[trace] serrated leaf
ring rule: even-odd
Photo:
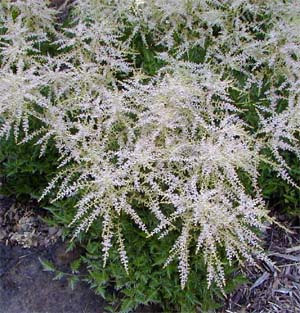
[[[47,260],[42,260],[40,257],[39,260],[43,267],[43,271],[54,272],[56,271],[55,266],[51,262]]]
[[[79,281],[79,278],[77,276],[73,276],[69,278],[68,281],[69,285],[72,290],[74,290],[76,285]]]
[[[99,295],[101,295],[102,298],[106,298],[105,293],[105,288],[101,287],[103,286],[99,286],[95,288],[95,293]]]
[[[81,259],[80,258],[72,262],[70,266],[72,271],[72,273],[78,273],[81,263]]]
[[[57,272],[56,276],[52,279],[55,280],[59,280],[63,278],[64,277],[64,273],[62,272]]]
[[[127,299],[123,300],[121,307],[121,311],[122,313],[126,313],[132,311],[132,309],[134,309],[135,304],[133,300],[131,299]]]
[[[112,312],[110,313],[116,312],[114,308],[111,306],[105,306],[104,310],[106,311],[104,312]]]

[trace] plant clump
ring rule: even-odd
[[[39,145],[41,155],[47,155],[47,145],[53,140],[59,153],[60,171],[49,184],[40,198],[50,193],[54,200],[77,197],[76,212],[71,223],[75,238],[99,221],[102,244],[102,253],[105,265],[113,244],[117,244],[120,259],[126,271],[131,267],[125,247],[130,244],[122,230],[124,220],[131,220],[136,227],[145,233],[145,241],[150,237],[162,238],[175,234],[164,266],[177,259],[181,286],[185,288],[191,271],[190,258],[195,252],[203,255],[207,270],[208,286],[214,281],[222,289],[226,283],[222,258],[253,261],[253,257],[266,259],[256,229],[264,229],[265,221],[270,221],[259,183],[261,163],[268,164],[282,178],[297,188],[297,183],[289,173],[289,165],[285,158],[286,152],[299,157],[300,102],[299,98],[300,6],[298,1],[191,0],[113,1],[75,1],[70,4],[70,17],[63,23],[56,19],[59,11],[50,7],[48,1],[31,0],[1,1],[0,8],[0,83],[2,90],[0,97],[0,136],[7,137],[13,132],[16,144],[32,141]],[[38,121],[39,127],[34,128],[31,121]]]

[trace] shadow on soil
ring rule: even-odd
[[[6,246],[0,243],[0,313],[7,313],[81,313],[100,313],[104,312],[105,303],[103,299],[92,292],[86,284],[82,282],[78,284],[74,290],[69,287],[68,283],[65,279],[53,281],[53,273],[44,272],[41,264],[38,258],[51,261],[62,269],[68,264],[70,260],[62,255],[62,243],[46,248],[32,248],[26,249],[16,246]]]

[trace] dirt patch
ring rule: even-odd
[[[62,232],[59,228],[50,226],[44,221],[46,211],[39,208],[33,200],[25,204],[18,203],[11,199],[0,195],[0,313],[104,313],[106,304],[103,298],[95,294],[85,282],[79,280],[73,290],[67,278],[70,273],[70,264],[79,258],[83,251],[79,247],[67,252],[67,244],[60,240]],[[44,271],[41,261],[52,263],[56,271],[60,271],[68,274],[58,280],[54,280],[54,273]],[[147,313],[160,312],[158,306],[140,306],[134,313]],[[78,275],[84,274],[86,269],[82,269]]]
[[[61,231],[55,227],[50,227],[44,220],[45,211],[38,208],[35,202],[30,202],[26,204],[17,203],[12,199],[0,195],[0,311],[4,313],[75,313],[100,313],[104,312],[105,303],[103,299],[95,294],[85,282],[79,282],[74,290],[71,289],[66,278],[58,280],[53,280],[53,273],[43,271],[41,260],[53,263],[56,269],[68,272],[70,263],[79,257],[81,252],[78,248],[70,252],[66,252],[66,244],[60,240]]]
[[[17,246],[6,246],[0,243],[0,304],[1,312],[10,313],[55,313],[59,312],[70,313],[84,313],[103,313],[105,304],[104,300],[93,293],[86,284],[80,281],[74,290],[70,288],[66,279],[54,280],[52,273],[44,272],[39,258],[54,262],[59,257],[57,254],[61,243],[59,243],[47,248],[31,248],[27,249]],[[62,268],[67,262],[61,264],[58,268]]]

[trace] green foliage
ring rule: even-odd
[[[158,53],[164,50],[160,47],[155,46],[154,42],[152,41],[150,35],[146,42],[150,43],[147,46],[139,36],[135,36],[134,41],[133,39],[132,44],[133,53],[132,58],[136,67],[138,68],[142,68],[147,75],[154,76],[158,71],[165,63],[157,57]]]
[[[285,181],[283,181],[273,169],[267,164],[261,164],[261,175],[259,181],[263,194],[264,198],[269,206],[275,214],[286,214],[291,217],[300,217],[300,189],[295,188]],[[291,170],[290,169],[291,176],[300,187],[300,175],[299,160],[293,155],[285,152],[285,159],[287,160]]]
[[[43,267],[43,270],[49,272],[55,272],[55,267],[52,262],[51,262],[47,260],[45,260],[39,259]]]
[[[76,271],[72,271],[72,273],[68,273],[57,270],[55,266],[51,261],[39,259],[43,268],[43,271],[50,272],[52,272],[54,276],[53,280],[56,280],[67,279],[69,286],[73,291],[76,286],[76,284],[80,281],[80,277],[77,274],[78,270],[77,270],[80,265],[80,259],[76,260],[71,264],[71,268],[75,266],[77,267]],[[77,263],[76,264],[76,265],[73,264]]]
[[[96,238],[87,245],[87,254],[83,259],[89,269],[89,275],[88,280],[95,291],[111,300],[116,299],[115,308],[115,312],[130,312],[140,304],[146,304],[156,303],[163,307],[163,312],[194,312],[198,306],[204,312],[219,307],[222,298],[220,292],[214,287],[208,290],[206,280],[206,269],[201,255],[191,257],[190,263],[193,270],[190,275],[186,288],[182,290],[178,276],[177,268],[176,264],[169,264],[164,271],[162,267],[166,258],[171,238],[159,240],[153,239],[144,242],[142,233],[138,233],[134,227],[127,225],[126,232],[130,232],[131,236],[127,237],[130,241],[130,247],[128,244],[128,253],[131,257],[129,263],[129,275],[127,275],[119,260],[118,251],[112,249],[110,261],[104,269],[99,255],[101,252],[101,246]],[[114,287],[114,293],[112,296],[104,292],[109,287]]]
[[[40,146],[36,145],[34,141],[32,141],[22,144],[17,144],[12,133],[6,141],[5,137],[0,139],[0,175],[4,177],[5,181],[1,188],[0,193],[10,196],[14,196],[19,200],[33,198],[38,199],[50,180],[57,172],[58,161],[58,153],[52,141],[48,143],[47,151],[47,155],[40,156]]]
[[[69,249],[74,249],[78,245],[86,251],[76,260],[70,266],[73,274],[57,271],[51,263],[47,262],[44,268],[55,272],[55,279],[66,277],[71,281],[78,279],[78,270],[82,264],[88,269],[88,273],[79,277],[88,282],[95,293],[106,299],[110,305],[106,308],[107,312],[131,312],[141,304],[147,305],[158,304],[164,312],[195,312],[200,309],[202,313],[221,307],[225,297],[215,285],[207,289],[206,267],[201,253],[191,256],[190,262],[192,270],[186,288],[182,290],[178,274],[177,263],[171,263],[162,271],[163,264],[168,256],[168,249],[178,234],[157,240],[153,237],[145,240],[145,234],[136,228],[129,220],[124,218],[122,222],[122,232],[126,239],[125,243],[129,258],[129,274],[125,271],[120,259],[118,250],[113,246],[110,251],[110,257],[105,267],[103,265],[101,237],[101,223],[95,222],[88,233],[81,233],[78,238],[69,244]],[[53,214],[52,223],[65,227],[72,219],[71,212],[75,213],[73,203],[66,201],[62,201],[48,208]],[[229,266],[228,262],[224,256],[225,275],[228,281],[224,291],[227,293],[231,292],[241,284],[247,282],[244,277],[237,274],[237,266]],[[72,235],[72,229],[65,228],[67,238]]]

